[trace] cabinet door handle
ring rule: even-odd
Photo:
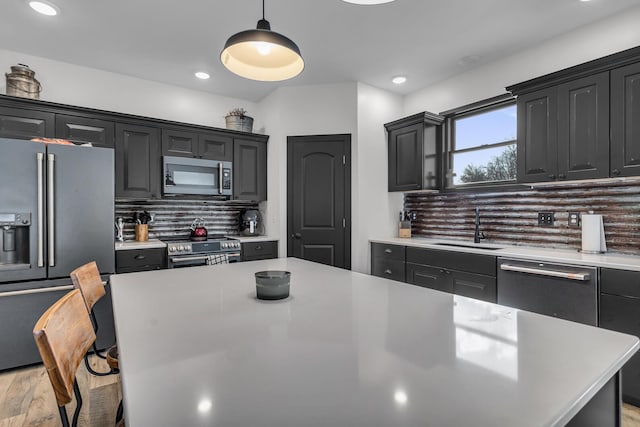
[[[449,275],[452,273],[448,270],[445,270],[445,274]]]
[[[255,247],[255,250],[261,250],[263,249],[262,246],[258,245]]]
[[[137,255],[133,257],[135,258],[133,259],[139,260],[143,260],[147,257],[144,255]]]
[[[392,253],[392,250],[387,248],[386,250],[385,248],[385,253],[390,254]]]
[[[445,271],[444,269],[440,269],[439,271],[442,275],[443,273],[444,275]]]
[[[612,171],[612,175],[617,176],[619,176],[621,173],[619,169],[613,169]]]
[[[392,274],[392,271],[390,269],[386,269],[384,272],[385,274],[390,275]]]
[[[556,178],[555,174],[549,174],[548,177],[550,179],[554,179]]]
[[[558,176],[559,179],[565,179],[566,177],[567,176],[563,173],[560,173]]]

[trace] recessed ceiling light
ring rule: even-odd
[[[28,2],[29,6],[34,10],[41,14],[49,16],[53,16],[58,15],[59,11],[58,7],[51,3],[46,1],[39,0],[37,1],[33,0]]]
[[[392,83],[397,84],[402,84],[406,82],[407,78],[404,76],[397,76],[392,79]]]
[[[365,5],[374,5],[392,2],[393,0],[343,0],[343,1],[354,4]]]
[[[195,72],[195,76],[199,79],[205,80],[210,78],[210,76],[208,73],[199,71],[201,72]]]

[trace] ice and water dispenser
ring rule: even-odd
[[[18,268],[22,264],[29,264],[29,233],[31,222],[31,213],[0,213],[0,232],[1,236],[0,259],[0,268],[10,268],[14,267]]]

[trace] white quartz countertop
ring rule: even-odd
[[[231,235],[227,235],[229,236],[225,236],[225,237],[237,240],[241,242],[241,243],[246,242],[257,242],[274,241],[278,241],[279,239],[275,237],[265,236],[249,236]]]
[[[423,238],[419,237],[407,238],[391,237],[393,238],[374,238],[369,240],[372,242],[443,250],[481,254],[528,260],[536,260],[548,262],[563,263],[574,265],[581,265],[638,271],[640,271],[640,256],[605,253],[606,254],[586,254],[573,250],[536,247],[514,246],[481,242],[477,245],[472,242]],[[468,247],[442,245],[441,243],[446,243],[468,245]],[[500,249],[483,249],[482,247],[491,247]]]
[[[144,242],[132,241],[126,241],[122,242],[116,241],[115,244],[115,251],[124,250],[143,249],[158,248],[162,248],[166,247],[166,243],[162,242],[161,240],[155,239],[150,239]]]
[[[111,284],[127,424],[138,426],[173,425],[205,426],[318,427],[365,426],[369,427],[408,426],[540,427],[565,425],[625,363],[639,347],[635,337],[293,258],[285,258],[245,263],[112,275]],[[278,301],[256,300],[254,272],[263,270],[286,270],[291,272],[291,297]]]

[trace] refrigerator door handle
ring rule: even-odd
[[[37,265],[40,269],[44,267],[44,210],[45,209],[43,181],[44,175],[44,153],[37,153],[37,211],[38,209],[37,218]]]
[[[48,255],[49,267],[55,267],[55,204],[54,199],[55,195],[54,191],[55,185],[55,176],[54,172],[55,162],[55,154],[47,154],[48,164],[47,196],[48,226]]]

